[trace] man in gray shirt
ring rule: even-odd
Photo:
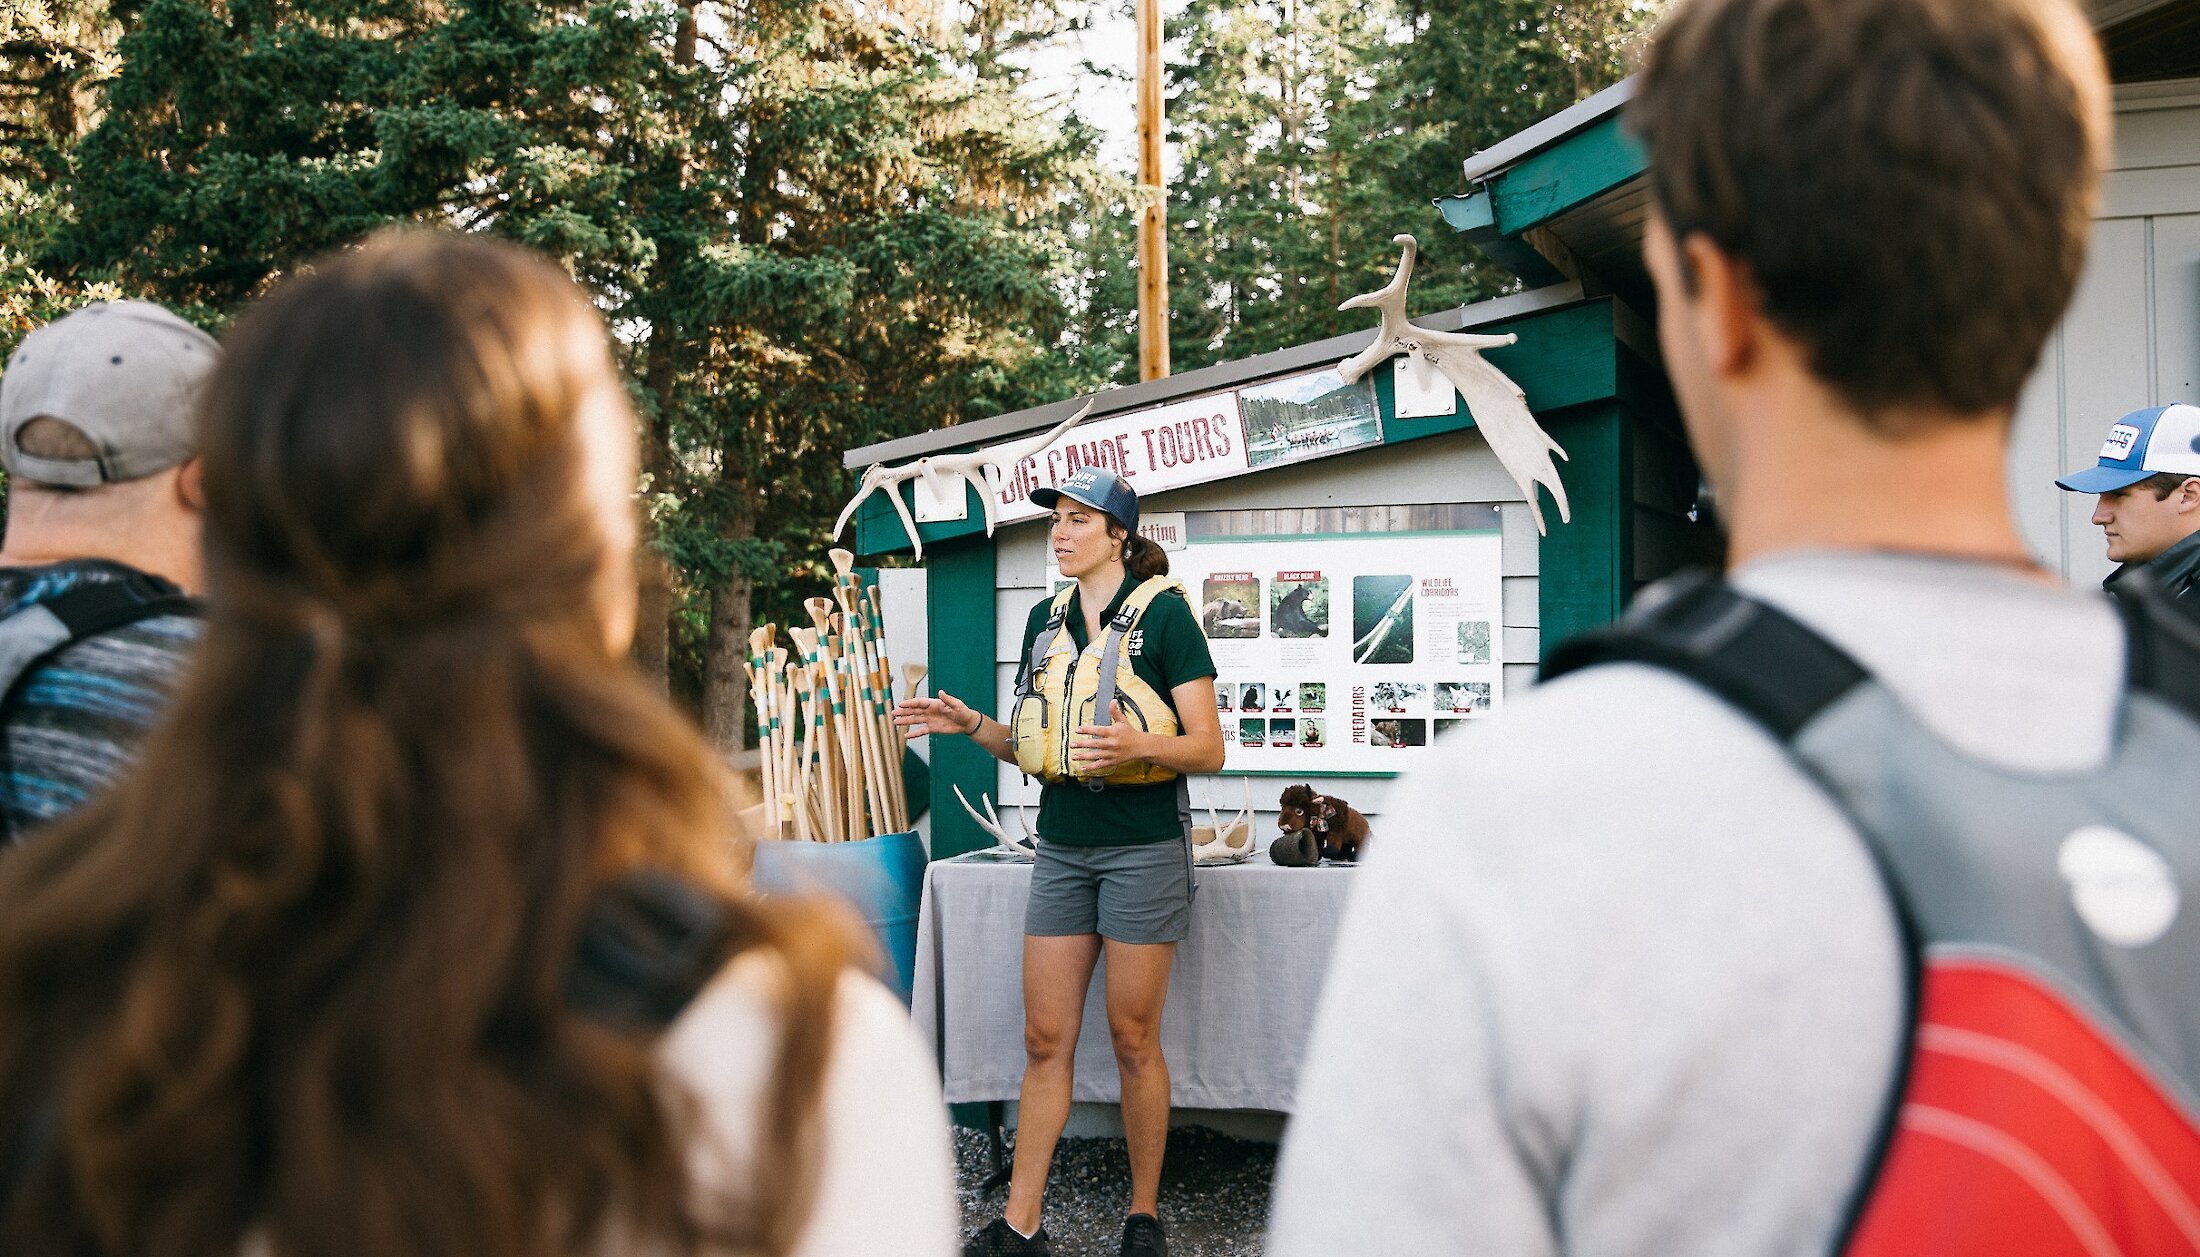
[[[1755,723],[1688,681],[1638,664],[1567,675],[1512,702],[1502,722],[1467,730],[1408,784],[1366,866],[1342,926],[1278,1173],[1269,1252],[1275,1257],[1444,1253],[1674,1257],[1824,1253],[1839,1241],[1876,1144],[1904,1044],[1904,951],[1891,906],[1862,839],[1830,797]],[[2015,399],[2077,282],[2107,128],[2105,72],[2082,17],[2064,0],[1685,0],[1660,30],[1631,113],[1653,162],[1648,260],[1659,295],[1659,337],[1698,458],[1727,515],[1732,584],[1812,627],[1876,675],[1935,737],[1980,762],[2040,773],[2085,771],[2110,753],[2124,662],[2120,627],[2103,598],[2065,589],[2027,553],[2007,505],[2004,462]]]

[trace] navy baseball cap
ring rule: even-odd
[[[1029,495],[1032,502],[1050,511],[1065,497],[1102,511],[1133,532],[1137,529],[1139,514],[1138,495],[1121,476],[1097,467],[1088,466],[1080,468],[1060,487],[1041,487],[1033,489]]]
[[[2061,488],[2074,492],[2098,494],[2117,491],[2161,472],[2200,477],[2200,406],[2173,404],[2130,413],[2113,425],[2095,466],[2076,471],[2054,482]]]

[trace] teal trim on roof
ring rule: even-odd
[[[1510,237],[1548,222],[1647,172],[1647,152],[1626,129],[1617,113],[1558,144],[1533,155],[1492,178],[1485,185],[1493,202],[1495,227]]]
[[[1492,196],[1486,188],[1465,196],[1450,196],[1438,198],[1435,203],[1446,222],[1457,232],[1468,232],[1480,230],[1494,230],[1496,226],[1496,214]]]
[[[1626,130],[1620,112],[1608,111],[1570,135],[1553,142],[1482,178],[1467,195],[1442,197],[1434,202],[1447,224],[1495,262],[1531,286],[1547,285],[1569,277],[1525,236],[1643,176],[1647,169],[1647,150]]]

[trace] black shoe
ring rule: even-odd
[[[1051,1257],[1051,1242],[1043,1226],[1030,1238],[1023,1237],[1002,1217],[996,1219],[965,1242],[962,1250],[965,1257]]]
[[[1162,1226],[1154,1215],[1140,1213],[1130,1215],[1126,1221],[1120,1248],[1120,1257],[1166,1257],[1167,1247]]]

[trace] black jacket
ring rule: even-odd
[[[2200,586],[2200,533],[2195,533],[2182,539],[2151,560],[2135,567],[2145,571],[2150,581],[2165,594],[2176,599],[2200,603],[2200,596],[2194,592]],[[2127,564],[2118,566],[2103,582],[2103,588],[2111,594],[2117,593],[2117,584],[2136,566]]]

